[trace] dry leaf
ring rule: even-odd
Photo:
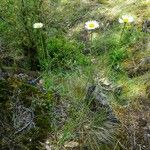
[[[70,147],[68,148],[78,147],[79,145],[79,143],[74,141],[69,141],[71,142],[66,142],[64,145],[64,147]]]

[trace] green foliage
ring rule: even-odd
[[[70,41],[66,39],[63,37],[57,37],[53,38],[50,38],[47,43],[47,49],[49,57],[48,63],[49,67],[49,69],[53,70],[60,69],[71,69],[77,65],[82,65],[87,63],[85,58],[83,54],[82,53],[83,45],[74,41]]]
[[[10,23],[4,21],[1,25],[5,41],[7,45],[10,49],[14,48],[20,50],[19,55],[25,56],[27,61],[30,65],[29,65],[31,70],[44,69],[71,69],[74,65],[87,63],[86,62],[82,52],[83,45],[80,44],[74,41],[70,41],[66,39],[62,36],[62,32],[60,27],[58,22],[61,17],[58,14],[61,12],[54,11],[59,17],[55,20],[55,24],[53,23],[54,19],[47,16],[47,6],[45,6],[49,4],[51,8],[51,4],[55,5],[59,8],[59,4],[49,2],[47,4],[42,1],[17,1],[10,3],[4,3],[4,9],[2,12],[2,16],[7,7],[10,7],[10,12],[13,14],[6,13],[5,17]],[[33,24],[37,22],[42,22],[44,25],[44,27],[40,29],[34,29]],[[15,5],[15,9],[11,9]],[[49,19],[52,22],[48,22]],[[6,30],[8,32],[5,34]],[[11,49],[10,52],[11,54]]]
[[[100,55],[105,53],[105,52],[107,53],[112,50],[116,48],[118,45],[118,35],[113,31],[106,31],[106,33],[102,34],[104,35],[94,40],[92,44],[92,50],[94,51],[93,54],[97,54]]]
[[[109,59],[110,63],[112,66],[115,65],[119,64],[120,62],[126,58],[127,58],[128,54],[126,50],[127,49],[121,48],[123,49],[116,49],[112,52],[110,54]]]
[[[122,30],[124,30],[122,32],[120,44],[123,46],[133,46],[131,45],[137,43],[138,40],[143,38],[144,37],[144,33],[140,31],[140,29],[133,25],[127,25],[129,26],[125,26]]]
[[[16,0],[16,1],[9,0],[11,1],[4,1],[2,2],[3,8],[1,8],[1,15],[3,19],[2,21],[5,26],[5,30],[1,30],[3,31],[2,33],[4,41],[7,46],[7,50],[9,54],[14,56],[15,57],[22,57],[22,55],[27,57],[26,59],[27,61],[30,65],[30,69],[34,70],[38,64],[38,60],[37,58],[38,52],[37,47],[38,49],[39,41],[34,37],[38,37],[37,33],[33,29],[33,24],[36,22],[44,21],[41,15],[41,10],[43,5],[42,1],[23,1],[25,0],[20,1]]]

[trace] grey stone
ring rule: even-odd
[[[96,85],[98,86],[94,85],[90,85],[92,86],[89,86],[87,92],[86,97],[85,101],[86,99],[87,104],[91,104],[89,106],[92,112],[93,110],[94,112],[98,110],[100,108],[106,108],[107,112],[108,115],[106,119],[113,123],[119,123],[119,121],[113,112],[113,111],[108,101],[107,94],[103,88],[103,87]]]
[[[145,20],[142,27],[142,31],[148,33],[150,33],[150,20]]]

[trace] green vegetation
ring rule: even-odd
[[[150,108],[150,67],[149,34],[150,30],[149,26],[150,22],[148,18],[150,14],[148,9],[149,1],[142,1],[118,0],[111,1],[107,0],[37,0],[1,0],[0,13],[0,103],[0,149],[5,150],[62,150],[119,150],[124,149],[149,150],[149,132],[150,120],[149,116]]]

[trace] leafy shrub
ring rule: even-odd
[[[95,54],[99,54],[98,55],[103,53],[106,52],[107,52],[117,47],[115,46],[118,46],[118,42],[116,37],[117,36],[111,33],[110,33],[108,34],[107,34],[99,38],[94,40],[92,46],[92,48]]]
[[[2,8],[0,8],[0,19],[2,20],[0,23],[0,28],[2,32],[1,34],[2,36],[6,46],[7,46],[7,50],[9,54],[14,56],[15,57],[25,57],[29,65],[31,70],[36,70],[40,68],[41,62],[40,60],[45,58],[43,57],[46,56],[46,38],[47,40],[49,36],[54,36],[54,35],[57,31],[57,25],[55,28],[54,21],[54,20],[51,15],[47,15],[47,13],[51,14],[51,9],[48,7],[51,6],[51,0],[50,2],[41,0],[37,1],[33,0],[34,1],[26,0],[28,1],[21,0],[23,1],[17,0],[16,1],[10,0],[8,1],[2,0]],[[40,22],[44,24],[43,28],[39,29],[34,29],[32,24]],[[61,29],[60,27],[59,30],[59,34],[62,34]],[[53,23],[53,25],[50,24]],[[50,20],[51,22],[48,21]],[[52,32],[51,30],[52,27]]]
[[[47,49],[49,56],[48,64],[51,69],[54,70],[57,68],[66,69],[70,69],[74,66],[78,64],[87,64],[86,59],[82,53],[83,45],[74,41],[68,41],[66,38],[62,37],[53,37],[55,38],[51,38],[48,40]]]
[[[117,65],[119,65],[120,62],[126,58],[127,58],[128,55],[126,49],[122,48],[118,49],[115,49],[112,53],[111,51],[109,58],[109,62],[111,65],[113,67]]]
[[[54,2],[48,1],[43,2],[42,0],[36,1],[22,1],[16,0],[15,2],[11,0],[11,3],[5,2],[3,3],[4,7],[2,11],[2,16],[9,22],[8,24],[5,20],[1,26],[6,44],[9,48],[11,53],[13,48],[15,52],[19,51],[19,54],[24,57],[25,56],[31,70],[44,69],[48,68],[53,69],[60,68],[69,69],[76,64],[80,64],[85,62],[82,54],[81,53],[83,46],[73,41],[67,41],[64,37],[60,37],[65,32],[61,30],[59,23],[61,17],[54,18],[46,13],[52,11],[52,15],[55,11],[59,17],[57,10],[50,10],[49,6],[54,5]],[[34,29],[32,24],[39,22],[44,24],[43,28],[39,29]],[[9,6],[9,13],[4,13]],[[58,37],[56,39],[56,33]],[[18,56],[18,53],[14,54]],[[16,7],[13,9],[14,5]]]
[[[2,0],[2,4],[1,13],[2,21],[1,25],[2,31],[2,36],[5,42],[5,45],[7,45],[7,51],[12,55],[15,57],[26,56],[26,60],[30,65],[30,69],[35,70],[33,69],[37,69],[38,61],[37,57],[38,53],[38,48],[37,46],[39,42],[35,37],[38,37],[37,32],[36,33],[34,29],[33,31],[33,24],[36,22],[43,22],[43,19],[41,11],[43,7],[44,3],[41,0],[37,1],[26,1],[22,0],[22,1],[17,0],[15,1],[11,0],[7,1]]]

